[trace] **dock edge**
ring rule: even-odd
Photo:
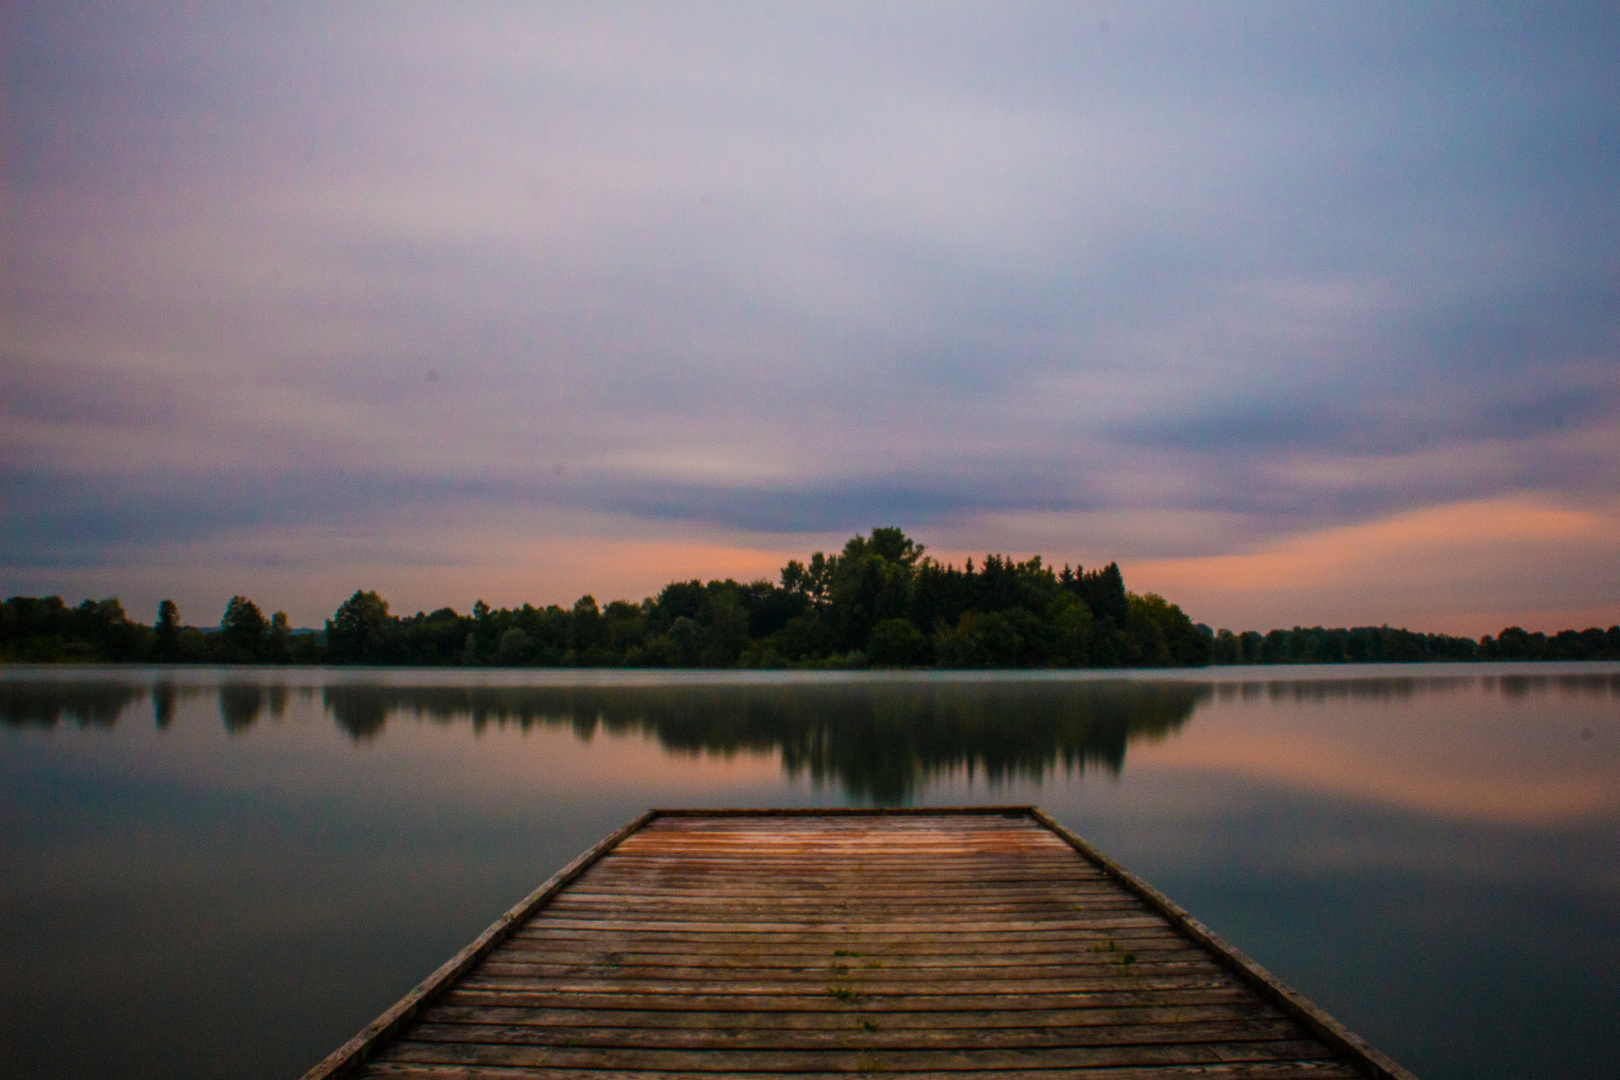
[[[1216,956],[1222,964],[1328,1045],[1344,1053],[1354,1065],[1366,1071],[1375,1080],[1417,1080],[1416,1076],[1381,1052],[1215,933],[1153,886],[1121,866],[1039,808],[1030,807],[1030,816],[1059,836],[1077,852],[1172,923],[1177,930]]]
[[[342,1046],[302,1076],[302,1080],[332,1080],[349,1075],[368,1060],[375,1050],[516,930],[543,905],[626,838],[660,815],[651,809],[619,829],[573,860],[494,922],[488,929]]]

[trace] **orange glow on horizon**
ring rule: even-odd
[[[1614,524],[1592,512],[1551,507],[1531,498],[1461,503],[1418,510],[1377,522],[1353,525],[1292,537],[1257,553],[1134,562],[1133,569],[1161,580],[1230,589],[1271,589],[1341,583],[1348,572],[1397,557],[1407,561],[1415,556],[1455,553],[1483,547],[1615,537]]]
[[[1620,610],[1600,601],[1613,590],[1614,567],[1620,564],[1620,507],[1578,508],[1556,505],[1540,497],[1523,496],[1423,508],[1385,519],[1288,537],[1251,552],[1135,561],[1125,565],[1127,584],[1136,591],[1161,592],[1201,621],[1245,630],[1297,625],[1392,624],[1419,630],[1479,635],[1513,624],[1551,631],[1620,621]]]

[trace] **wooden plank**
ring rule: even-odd
[[[585,953],[556,954],[549,950],[511,947],[491,956],[487,962],[532,969],[552,969],[551,973],[576,972],[650,973],[689,972],[693,978],[733,971],[756,972],[763,976],[818,975],[826,979],[850,972],[888,971],[898,977],[925,979],[936,973],[983,973],[986,979],[1016,978],[1019,973],[1067,973],[1098,968],[1197,960],[1220,964],[1206,952],[1180,943],[1153,941],[1134,945],[1115,941],[1113,948],[1051,955],[1034,951],[1011,956],[985,956],[962,954],[892,956],[869,951],[848,959],[831,959],[825,954],[783,954],[739,955],[716,951],[695,955],[679,953],[631,953],[611,952],[603,956]]]
[[[1187,1005],[1249,1002],[1254,1000],[1252,992],[1229,979],[1182,982],[1169,988],[1134,986],[1053,994],[989,993],[954,995],[906,995],[868,996],[853,1000],[801,995],[692,994],[681,997],[665,994],[589,994],[456,986],[447,991],[439,1000],[456,1005],[606,1010],[737,1012],[861,1013],[930,1012],[934,1013],[1048,1011],[1141,1005],[1172,1007]]]
[[[659,954],[689,956],[737,956],[736,944],[750,943],[752,956],[893,956],[900,960],[951,955],[1011,961],[1022,954],[1064,955],[1106,947],[1110,940],[1117,944],[1157,942],[1178,947],[1188,946],[1187,939],[1160,925],[1056,935],[912,935],[884,938],[876,932],[863,935],[860,942],[844,943],[804,935],[678,934],[639,935],[635,933],[597,934],[573,930],[538,930],[527,927],[509,937],[506,948],[527,951],[585,952],[597,955]]]
[[[576,911],[581,913],[630,911],[634,910],[743,912],[767,908],[798,914],[813,915],[830,911],[861,911],[883,916],[897,910],[916,910],[919,905],[937,906],[941,898],[938,890],[918,890],[915,895],[873,898],[854,894],[831,894],[812,898],[787,890],[774,896],[759,892],[743,895],[694,894],[686,896],[646,896],[630,893],[616,901],[603,897],[555,899],[546,912]],[[1105,907],[1151,910],[1135,897],[1090,890],[1079,897],[1029,896],[1018,898],[996,898],[985,894],[960,896],[953,890],[949,898],[952,912],[1001,914],[1022,911],[1087,911]]]
[[[1041,842],[1044,838],[1027,831],[1028,814],[1001,818],[948,815],[908,821],[891,817],[874,817],[857,812],[846,821],[820,814],[797,819],[775,818],[725,822],[691,819],[677,824],[675,819],[661,817],[642,845],[649,846],[667,838],[694,842],[708,840],[724,842],[761,837],[783,837],[810,842],[835,842],[846,839],[862,840],[878,836],[894,837],[901,842],[912,840],[971,842],[982,839],[1006,838],[1028,842]]]
[[[762,833],[746,837],[687,839],[659,836],[628,848],[624,853],[629,858],[710,857],[721,859],[741,857],[757,853],[776,859],[788,860],[823,854],[855,856],[911,856],[944,853],[990,857],[1005,857],[1023,854],[1060,856],[1066,853],[1056,840],[1032,842],[1030,838],[1011,834],[987,834],[974,838],[923,838],[899,837],[877,833],[833,839],[823,838],[797,838],[790,835]]]
[[[669,871],[716,874],[730,872],[758,878],[768,871],[797,872],[805,875],[831,873],[836,881],[878,871],[903,875],[938,876],[942,862],[949,866],[949,874],[1020,872],[1025,876],[1053,872],[1100,881],[1103,876],[1059,852],[998,852],[943,850],[937,851],[802,851],[760,854],[740,850],[734,853],[665,851],[627,857],[613,865],[619,873]]]
[[[430,1043],[402,1040],[390,1044],[378,1054],[381,1060],[428,1063],[533,1066],[588,1069],[626,1069],[725,1072],[905,1072],[968,1069],[1079,1069],[1113,1066],[1297,1060],[1321,1057],[1321,1044],[1308,1040],[1289,1040],[1095,1047],[1058,1047],[1035,1050],[911,1051],[857,1050],[827,1051],[756,1051],[750,1050],[694,1051],[521,1046],[473,1043]]]
[[[547,1027],[532,1024],[421,1021],[411,1027],[410,1040],[424,1042],[604,1049],[818,1051],[875,1050],[958,1050],[1068,1048],[1103,1046],[1152,1046],[1191,1043],[1273,1041],[1299,1038],[1301,1031],[1293,1020],[1273,1016],[1246,1019],[1095,1025],[1068,1027],[1042,1026],[1019,1028],[922,1028],[886,1029],[879,1023],[868,1029],[855,1022],[840,1030],[746,1029],[658,1029],[634,1027]]]
[[[916,914],[921,902],[874,904],[835,901],[811,904],[788,900],[777,903],[762,900],[739,903],[716,897],[712,902],[649,902],[629,899],[622,905],[595,903],[556,903],[547,909],[547,921],[612,921],[657,917],[660,921],[751,922],[767,918],[799,925],[821,924],[833,917],[869,925],[891,923]],[[987,904],[953,905],[953,916],[964,923],[977,924],[1016,919],[1022,922],[1061,923],[1083,914],[1086,920],[1137,916],[1151,910],[1131,897],[1107,898],[1086,906],[1068,902],[1028,902],[1020,904]]]
[[[948,951],[932,946],[895,946],[886,950],[864,951],[774,947],[750,952],[745,959],[751,967],[864,967],[874,962],[904,971],[934,967],[972,967],[979,969],[1033,965],[1061,965],[1088,960],[1117,961],[1120,957],[1097,954],[1131,950],[1142,956],[1184,952],[1207,957],[1183,938],[1168,935],[1156,927],[1131,931],[1137,936],[1108,938],[1115,943],[1110,948],[1101,937],[1085,947],[1025,948],[1014,951]],[[647,943],[642,947],[610,949],[596,947],[590,940],[537,942],[512,936],[502,952],[514,961],[565,965],[610,964],[623,967],[644,965],[729,966],[740,962],[736,952],[728,946],[670,947]]]
[[[803,968],[758,967],[742,962],[732,971],[716,965],[675,967],[596,965],[554,965],[509,959],[504,955],[490,957],[478,970],[478,976],[508,981],[550,980],[560,985],[617,985],[627,983],[707,984],[726,990],[740,984],[759,986],[847,983],[876,988],[895,983],[919,987],[919,992],[938,992],[950,983],[963,985],[1017,983],[1024,986],[1062,980],[1111,979],[1122,977],[1167,978],[1171,973],[1200,974],[1224,970],[1215,958],[1195,952],[1162,955],[1123,952],[1092,962],[1022,967],[1014,966],[982,970],[971,966],[909,968],[880,964],[823,965]]]
[[[669,870],[711,873],[733,871],[746,876],[760,877],[766,870],[814,874],[831,873],[842,879],[881,870],[888,873],[937,875],[941,862],[949,863],[950,873],[961,875],[972,872],[1058,872],[1099,881],[1102,876],[1061,853],[1045,850],[1025,852],[995,852],[943,849],[936,851],[864,851],[810,850],[764,854],[739,850],[733,853],[710,851],[665,851],[629,856],[613,865],[618,872]]]
[[[1073,905],[1001,905],[969,908],[953,913],[951,920],[917,921],[918,904],[873,906],[832,904],[808,908],[774,904],[704,905],[628,904],[618,908],[572,905],[547,910],[537,928],[563,928],[567,926],[615,926],[643,919],[651,932],[685,928],[694,933],[734,930],[739,926],[761,926],[755,933],[804,933],[813,929],[824,933],[834,926],[857,926],[874,929],[889,928],[889,936],[905,933],[943,933],[959,926],[983,933],[998,922],[1021,931],[1038,927],[1043,931],[1111,923],[1145,926],[1163,926],[1163,917],[1133,900],[1084,908]]]
[[[1105,878],[1098,870],[1073,860],[1046,854],[1027,860],[1014,857],[952,856],[920,856],[906,860],[898,856],[884,859],[874,855],[865,859],[826,856],[773,859],[740,855],[735,858],[701,857],[682,858],[651,854],[615,862],[598,876],[648,876],[659,872],[717,876],[730,872],[743,877],[761,878],[765,866],[776,872],[809,879],[827,875],[827,881],[847,882],[880,867],[896,873],[904,872],[901,880],[927,880],[948,875],[965,879],[970,872],[1008,875],[1013,880],[1042,881],[1054,873],[1065,879],[1099,882]]]
[[[551,916],[543,912],[534,919],[536,928],[571,929],[592,932],[682,933],[691,934],[706,933],[748,937],[781,934],[855,937],[881,924],[883,937],[914,935],[937,937],[950,934],[1071,933],[1099,927],[1150,926],[1162,923],[1158,914],[1121,912],[1118,916],[1105,913],[1089,918],[1069,916],[1047,920],[972,920],[942,916],[937,919],[897,920],[876,924],[842,918],[823,921],[759,921],[743,924],[722,920],[684,919],[634,919]]]
[[[1312,1061],[1225,1063],[1139,1067],[1096,1068],[1087,1070],[1087,1080],[1353,1080],[1361,1075],[1337,1061]],[[709,1072],[667,1071],[588,1070],[378,1062],[369,1070],[373,1075],[393,1077],[399,1080],[622,1080],[699,1080],[716,1076]],[[960,1070],[948,1072],[907,1072],[907,1080],[1055,1080],[1051,1070]],[[780,1080],[782,1073],[726,1072],[727,1080]],[[802,1080],[849,1080],[850,1073],[793,1073]]]
[[[815,913],[836,908],[883,914],[899,906],[915,909],[920,905],[935,905],[942,899],[938,889],[918,889],[903,893],[872,895],[841,893],[808,894],[795,890],[769,891],[761,888],[739,889],[722,894],[700,890],[666,891],[659,893],[628,891],[616,899],[609,894],[598,892],[556,899],[547,910],[607,911],[646,908],[710,910],[739,910],[767,905],[796,913]],[[1071,910],[1090,910],[1100,907],[1127,907],[1139,910],[1151,910],[1136,897],[1093,887],[1078,889],[1067,895],[1058,892],[996,893],[989,890],[951,890],[950,903],[955,910],[1003,912],[1025,907],[1038,910],[1056,907]]]
[[[779,853],[807,850],[837,849],[855,852],[872,850],[1033,851],[1062,847],[1054,837],[1035,835],[1012,826],[993,830],[970,830],[947,828],[925,831],[903,831],[886,828],[839,832],[822,829],[795,831],[754,829],[723,833],[678,833],[665,830],[651,833],[626,849],[631,854],[649,851],[739,850],[766,846]]]
[[[583,883],[585,892],[690,891],[722,887],[748,893],[763,889],[816,896],[832,894],[861,895],[869,888],[874,894],[895,893],[904,895],[945,887],[971,893],[1007,889],[1026,893],[1071,888],[1096,891],[1119,887],[1096,869],[1078,865],[1078,860],[1054,860],[1045,865],[1013,859],[978,866],[963,857],[937,856],[907,867],[896,864],[831,858],[807,865],[792,865],[761,859],[724,866],[674,859],[663,865],[620,863],[605,866]]]
[[[939,901],[938,889],[925,881],[881,879],[875,881],[837,880],[818,875],[794,876],[777,875],[773,878],[732,881],[727,894],[743,900],[761,897],[796,898],[805,901],[823,901],[862,897],[877,901],[897,899]],[[992,880],[956,880],[950,885],[952,899],[973,902],[987,897],[1006,900],[1072,898],[1078,902],[1097,897],[1120,897],[1120,887],[1106,880],[1071,879],[1057,882],[1047,878],[1023,880],[1008,876]],[[595,877],[579,886],[579,897],[670,899],[714,897],[710,882],[659,881],[655,876],[609,874]]]
[[[790,827],[797,823],[808,822],[816,828],[853,827],[869,828],[873,827],[898,828],[933,825],[944,818],[950,827],[969,828],[1000,823],[1022,824],[1034,807],[1029,804],[971,806],[743,808],[657,808],[657,826],[661,829],[728,829],[748,827],[756,822],[771,828]]]
[[[721,977],[725,971],[744,971],[783,976],[835,977],[847,973],[885,972],[908,978],[927,979],[940,974],[959,973],[996,979],[1018,977],[1020,973],[1050,972],[1055,974],[1099,968],[1196,960],[1218,964],[1208,953],[1183,943],[1155,942],[1156,948],[1120,946],[1116,940],[1113,946],[1066,952],[1060,956],[1029,952],[1019,957],[982,958],[975,955],[897,957],[873,951],[847,957],[801,954],[763,956],[710,954],[697,958],[676,954],[639,958],[616,952],[604,955],[586,955],[576,959],[556,956],[545,950],[507,948],[485,962],[535,970],[545,968],[556,974],[571,971],[624,973],[634,971],[663,976],[682,971],[693,977]]]
[[[995,881],[1006,875],[1013,880],[1041,880],[1054,873],[1064,880],[1102,882],[1103,876],[1062,856],[1047,855],[993,857],[981,854],[906,854],[843,856],[831,853],[779,858],[753,857],[741,854],[734,857],[695,854],[689,857],[659,855],[630,858],[613,864],[614,875],[626,877],[671,874],[718,879],[732,877],[747,880],[770,880],[769,874],[783,874],[801,878],[822,877],[835,882],[853,884],[866,875],[893,875],[904,882],[950,878],[970,882],[982,874]]]
[[[659,894],[628,889],[617,896],[601,892],[556,897],[547,911],[567,909],[623,909],[627,904],[639,907],[743,908],[770,905],[780,908],[813,912],[839,907],[882,912],[896,907],[915,906],[920,902],[936,905],[941,899],[938,890],[919,888],[877,895],[854,889],[812,894],[786,887],[771,890],[757,882],[741,884],[721,895],[711,890],[666,890]],[[987,888],[951,888],[949,899],[952,910],[982,910],[1002,911],[1059,907],[1071,910],[1093,908],[1099,905],[1124,906],[1147,909],[1138,898],[1100,885],[1078,885],[1068,892],[1026,890],[1021,893]]]
[[[1132,944],[1115,938],[1084,949],[1065,949],[1058,953],[1028,952],[1011,956],[986,957],[978,954],[887,953],[881,950],[843,950],[814,953],[737,953],[709,952],[694,956],[679,952],[644,955],[616,950],[605,953],[560,954],[522,942],[491,956],[486,963],[600,972],[649,971],[691,971],[696,975],[728,969],[827,976],[836,973],[885,971],[908,977],[927,978],[931,972],[983,972],[986,978],[1006,978],[1018,972],[1043,970],[1064,971],[1199,959],[1220,964],[1206,952],[1183,942],[1161,939]]]
[[[700,988],[751,993],[823,992],[832,986],[846,986],[863,994],[898,993],[909,987],[916,993],[1038,991],[1075,985],[1078,981],[1089,987],[1104,979],[1112,986],[1117,979],[1160,980],[1175,977],[1207,977],[1223,970],[1212,957],[1193,953],[1160,958],[1144,957],[1129,961],[988,970],[969,967],[905,969],[878,967],[787,969],[780,968],[666,967],[569,966],[511,962],[492,958],[479,967],[479,977],[506,984],[546,983],[594,992],[635,992],[634,988],[658,985],[668,992],[684,992]]]
[[[560,1028],[692,1028],[702,1030],[823,1030],[848,1031],[859,1025],[846,1013],[788,1012],[715,1012],[621,1009],[564,1009],[436,1004],[419,1013],[424,1022],[518,1024]],[[878,1024],[880,1030],[934,1029],[1020,1029],[1262,1018],[1276,1016],[1273,1008],[1247,999],[1233,1002],[1192,1005],[1129,1005],[1066,1010],[887,1012],[864,1008],[859,1015]]]
[[[1094,879],[1053,875],[1033,876],[1010,870],[995,874],[981,873],[971,877],[936,874],[908,876],[902,885],[890,882],[888,889],[919,895],[937,902],[942,891],[960,889],[970,893],[1000,887],[1027,889],[1073,886],[1077,888],[1095,887],[1099,882]],[[632,894],[644,889],[650,891],[732,890],[757,890],[765,878],[663,871],[645,874],[616,874],[591,881],[592,889],[618,888]],[[875,880],[871,873],[845,877],[810,873],[778,871],[778,887],[786,891],[815,890],[822,895],[846,895],[860,888],[862,882]]]
[[[773,875],[781,875],[786,883],[821,879],[846,888],[857,887],[864,880],[898,880],[914,886],[926,883],[983,885],[992,883],[1054,881],[1079,883],[1100,882],[1102,877],[1061,859],[974,861],[964,858],[950,858],[948,870],[940,868],[941,858],[921,858],[910,868],[894,860],[865,863],[855,860],[827,859],[790,863],[783,861],[737,859],[730,863],[692,859],[647,859],[615,865],[613,875],[603,875],[603,880],[691,881],[700,880],[707,884],[730,882],[743,883],[769,881]]]
[[[916,856],[943,854],[997,858],[1032,856],[1061,856],[1067,853],[1056,840],[1035,842],[1013,834],[986,834],[976,838],[907,838],[874,833],[837,839],[815,838],[799,839],[789,835],[758,834],[750,837],[689,839],[654,837],[623,852],[629,858],[663,858],[678,857],[732,859],[756,854],[785,861],[828,855],[855,857]]]
[[[1116,928],[1103,927],[1074,930],[1028,931],[1021,934],[996,933],[912,933],[896,935],[875,928],[851,935],[849,942],[830,941],[825,933],[763,933],[734,928],[730,933],[686,933],[671,931],[644,934],[637,931],[596,932],[571,926],[525,927],[512,937],[523,942],[599,942],[602,948],[619,949],[629,946],[665,948],[704,945],[713,946],[749,944],[761,949],[767,947],[800,949],[809,948],[830,952],[845,945],[854,950],[882,949],[923,951],[951,946],[967,950],[987,951],[1001,949],[1029,950],[1039,948],[1084,947],[1137,934],[1162,934],[1166,927],[1150,923]]]
[[[873,834],[870,838],[854,837],[833,841],[822,839],[800,841],[776,836],[757,836],[738,840],[669,841],[631,846],[621,853],[627,860],[680,858],[726,860],[747,859],[758,856],[774,861],[787,862],[834,855],[844,858],[912,859],[946,854],[990,859],[1016,857],[1050,857],[1057,861],[1069,854],[1055,838],[1049,843],[1033,843],[1021,838],[986,838],[980,841],[893,839]]]
[[[461,984],[468,989],[497,989],[522,992],[547,991],[582,994],[732,995],[818,998],[848,994],[850,1000],[878,1000],[885,996],[977,996],[987,994],[1053,994],[1111,989],[1153,991],[1208,984],[1217,986],[1224,971],[1211,961],[1206,969],[1107,973],[1051,979],[1011,980],[990,985],[971,982],[926,982],[917,980],[871,981],[843,977],[822,979],[818,982],[771,980],[722,982],[706,980],[571,979],[529,978],[522,975],[470,973]]]
[[[862,876],[829,880],[824,877],[818,887],[809,884],[810,876],[781,872],[773,891],[764,885],[770,877],[743,877],[733,874],[700,874],[679,872],[651,875],[615,875],[590,882],[592,892],[616,890],[629,901],[644,893],[652,900],[666,894],[735,897],[741,901],[771,896],[827,903],[853,903],[862,896]],[[968,901],[997,889],[1007,889],[1020,898],[1038,890],[1072,886],[1080,900],[1109,896],[1100,883],[1075,877],[1066,879],[1036,878],[1004,874],[982,874],[970,878],[941,875],[918,876],[901,884],[893,881],[882,891],[891,899],[918,900],[932,907],[942,907],[959,891]],[[1112,894],[1115,900],[1135,900],[1117,893]],[[884,895],[874,892],[874,904]]]
[[[645,961],[594,959],[576,963],[558,963],[544,953],[503,951],[489,957],[479,970],[485,973],[521,973],[540,978],[560,978],[585,975],[593,977],[628,977],[667,980],[807,979],[886,978],[928,982],[938,980],[982,979],[1000,981],[1038,977],[1064,977],[1108,970],[1152,971],[1165,965],[1212,964],[1222,966],[1206,952],[1191,948],[1140,949],[1117,948],[1095,955],[1078,955],[1060,960],[1034,959],[1023,963],[977,964],[972,957],[939,963],[902,963],[871,954],[843,962],[818,958],[806,963],[802,957],[786,963],[773,956],[760,961],[751,956],[740,956],[729,962],[692,963],[682,956]]]

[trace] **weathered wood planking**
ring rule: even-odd
[[[1413,1080],[1409,1074],[1231,948],[1171,902],[1032,807],[893,811],[653,811],[620,830],[537,890],[376,1022],[306,1075],[305,1080],[350,1076],[472,1080],[695,1080],[704,1073],[757,1078],[885,1072],[966,1080],[1053,1080],[1053,1069],[1121,1080],[1184,1077]]]

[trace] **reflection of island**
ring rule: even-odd
[[[1129,682],[1051,683],[986,682],[549,688],[334,686],[323,689],[324,702],[338,724],[358,740],[375,736],[391,716],[404,713],[445,723],[467,720],[474,725],[569,726],[583,739],[600,729],[614,734],[647,733],[672,752],[779,752],[790,777],[806,772],[815,782],[838,782],[851,796],[888,801],[903,799],[927,781],[958,769],[996,781],[1012,777],[1039,778],[1059,767],[1069,770],[1100,766],[1117,775],[1123,765],[1128,741],[1136,736],[1160,737],[1179,728],[1212,690],[1208,684]]]
[[[0,723],[15,727],[31,726],[49,728],[64,720],[82,727],[113,727],[131,707],[149,694],[155,721],[160,730],[171,725],[180,700],[217,692],[220,715],[226,730],[233,734],[244,732],[256,722],[267,707],[273,719],[283,716],[291,689],[285,685],[233,681],[214,686],[182,684],[163,678],[154,681],[43,679],[0,682]]]
[[[108,729],[135,710],[151,716],[161,730],[172,724],[181,701],[214,697],[226,732],[242,736],[264,717],[282,718],[294,691],[312,706],[316,693],[341,730],[357,741],[376,737],[391,718],[412,717],[450,724],[569,727],[583,740],[598,732],[647,735],[672,753],[779,753],[788,774],[841,785],[852,797],[896,802],[954,770],[991,779],[1039,778],[1054,770],[1099,767],[1118,774],[1131,738],[1157,738],[1180,728],[1202,701],[1229,700],[1310,703],[1339,700],[1398,701],[1468,689],[1512,699],[1545,694],[1620,699],[1620,671],[1602,670],[1545,675],[1507,672],[1478,675],[1206,681],[1003,681],[789,682],[765,684],[555,687],[331,685],[258,682],[232,675],[221,682],[189,682],[158,673],[150,679],[21,678],[0,680],[0,725],[49,729],[62,722]]]

